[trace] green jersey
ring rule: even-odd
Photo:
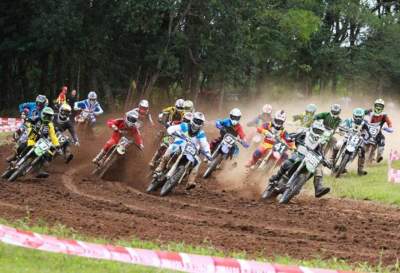
[[[314,115],[314,120],[323,120],[324,127],[330,130],[334,130],[339,126],[341,122],[341,118],[332,116],[330,112],[324,112],[320,113],[315,116]]]

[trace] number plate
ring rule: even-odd
[[[185,152],[193,156],[195,156],[197,154],[197,150],[196,147],[195,147],[191,144],[187,144],[185,148]]]
[[[235,139],[230,135],[225,135],[224,139],[222,140],[229,145],[233,145],[235,141]]]
[[[372,137],[376,137],[378,135],[379,131],[379,130],[378,126],[373,125],[369,125],[369,132]]]
[[[308,152],[305,157],[305,161],[309,164],[314,168],[318,168],[316,167],[318,166],[320,162],[320,158],[318,156],[311,152]]]

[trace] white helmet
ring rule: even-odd
[[[205,117],[203,113],[199,112],[195,112],[193,115],[193,117],[190,123],[192,132],[196,132],[199,131],[203,126],[205,121]]]
[[[135,126],[137,121],[139,117],[139,115],[138,111],[134,110],[130,110],[132,111],[128,111],[125,115],[125,119],[124,117],[125,124],[129,127],[133,127]]]
[[[319,139],[323,134],[325,132],[325,128],[322,120],[317,120],[313,122],[310,129],[310,133],[314,141],[320,140]]]
[[[336,117],[340,115],[341,111],[341,106],[338,104],[333,104],[331,107],[330,114],[331,112],[332,116]]]
[[[234,126],[238,124],[240,119],[242,115],[242,114],[239,108],[235,108],[230,111],[230,119],[233,126],[234,124]]]
[[[378,115],[382,113],[384,109],[385,104],[384,100],[379,98],[380,99],[375,100],[374,105],[374,114]]]
[[[90,91],[88,94],[88,99],[90,104],[95,104],[97,101],[97,95],[95,91]]]
[[[317,106],[314,104],[312,103],[307,105],[305,110],[306,112],[307,113],[311,115],[314,115],[317,110]]]
[[[176,100],[175,104],[175,108],[179,111],[183,111],[184,109],[184,105],[185,101],[183,99],[180,99]]]
[[[72,109],[70,105],[66,104],[62,104],[60,107],[58,115],[58,118],[62,121],[66,121],[69,117],[71,113]]]
[[[148,100],[142,99],[139,103],[139,113],[142,114],[146,114],[148,112],[149,108],[149,104]]]
[[[284,110],[280,110],[276,112],[272,121],[272,124],[274,128],[278,129],[278,130],[282,128],[284,123],[286,120],[286,114]]]
[[[194,108],[194,103],[190,100],[186,100],[184,103],[184,110],[187,112],[193,112]]]
[[[265,104],[262,108],[262,113],[264,114],[268,114],[269,116],[272,112],[272,106],[269,104]]]
[[[194,114],[191,112],[186,112],[183,117],[182,119],[182,123],[183,122],[190,124],[191,120],[192,122],[193,116]]]

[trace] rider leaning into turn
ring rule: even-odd
[[[28,117],[31,121],[35,122],[40,119],[40,115],[42,110],[48,105],[48,99],[43,95],[38,95],[36,98],[35,102],[29,102],[23,103],[19,105],[19,111],[21,114],[24,110],[28,112]]]
[[[272,106],[269,104],[265,104],[262,108],[262,112],[255,117],[254,119],[247,123],[247,126],[250,127],[258,127],[265,123],[271,122],[273,118],[272,113]]]
[[[234,135],[236,138],[238,135],[242,142],[241,142],[244,147],[248,149],[249,145],[246,140],[246,136],[242,127],[240,123],[239,122],[241,118],[242,114],[240,110],[241,109],[235,108],[230,111],[230,115],[229,118],[221,119],[216,121],[216,126],[220,131],[220,136],[212,141],[210,147],[211,145],[211,151],[214,152],[214,149],[218,147],[219,144],[222,140],[225,134],[228,133]]]
[[[333,104],[331,107],[330,112],[323,112],[318,114],[314,116],[314,120],[322,120],[324,126],[326,130],[331,130],[332,132],[328,145],[330,145],[333,147],[336,145],[337,141],[336,137],[334,135],[337,129],[342,121],[339,115],[340,115],[341,111],[341,106],[338,104]],[[332,162],[336,159],[332,157],[331,157],[331,162]]]
[[[360,108],[353,109],[353,114],[352,118],[345,119],[339,126],[339,131],[347,132],[351,130],[363,134],[368,134],[368,128],[366,123],[364,119],[365,113],[364,109]],[[365,152],[364,145],[361,145],[360,150],[358,154],[358,175],[362,176],[368,173],[364,170],[365,158]],[[332,158],[336,158],[340,149],[344,143],[345,139],[342,139],[336,143],[336,144],[333,148],[332,154]]]
[[[180,123],[185,112],[184,109],[184,105],[185,101],[183,99],[179,99],[175,101],[175,106],[171,106],[164,109],[162,111],[159,115],[159,122],[165,126],[167,127],[171,125],[175,125]]]
[[[75,111],[86,111],[92,114],[90,118],[90,125],[93,127],[96,121],[96,116],[98,116],[104,113],[104,112],[100,104],[97,99],[97,95],[95,91],[90,91],[86,100],[79,101],[75,103],[74,108]]]
[[[59,109],[59,111],[53,122],[54,122],[55,127],[56,131],[59,131],[63,133],[68,130],[72,138],[72,141],[74,145],[79,146],[79,141],[77,133],[75,129],[74,123],[70,118],[72,110],[71,106],[67,104],[62,104]],[[66,161],[66,163],[68,163],[72,160],[73,156],[69,150],[68,148],[64,153],[64,157]]]
[[[155,171],[156,174],[162,174],[169,160],[185,143],[178,135],[184,135],[190,138],[209,160],[211,160],[210,146],[207,140],[206,135],[202,128],[205,122],[205,117],[203,113],[199,112],[195,112],[192,119],[190,123],[182,122],[181,124],[170,126],[167,130],[168,135],[172,135],[176,137],[174,141],[168,148],[162,157],[161,156],[160,162]],[[197,185],[195,180],[200,166],[200,162],[197,162],[196,166],[192,170],[188,178],[187,191],[193,188]]]
[[[367,121],[372,124],[379,124],[381,130],[380,131],[376,138],[377,142],[378,149],[377,158],[377,162],[381,162],[383,159],[383,155],[385,144],[385,137],[381,131],[383,127],[386,123],[387,127],[383,128],[386,132],[390,133],[394,132],[391,119],[387,114],[383,112],[385,104],[384,100],[380,99],[377,99],[374,103],[374,108],[366,111],[366,114],[369,115],[368,119]]]
[[[138,123],[137,123],[139,116],[138,112],[135,110],[131,110],[125,114],[125,118],[114,119],[108,120],[107,124],[113,131],[111,138],[105,144],[102,149],[92,161],[95,164],[99,164],[99,163],[107,153],[111,147],[118,144],[125,131],[133,137],[136,144],[142,151],[144,147],[143,142],[140,132],[138,128]]]
[[[278,110],[275,114],[272,122],[265,123],[261,126],[257,128],[257,132],[265,136],[262,144],[257,148],[253,154],[252,158],[246,166],[251,167],[256,164],[258,160],[267,154],[269,150],[273,147],[275,141],[274,137],[276,136],[280,138],[283,142],[287,144],[290,149],[294,149],[295,147],[294,143],[289,137],[288,133],[284,127],[284,123],[286,120],[286,113],[282,110]]]
[[[295,142],[296,147],[303,146],[311,146],[315,145],[319,141],[323,134],[325,130],[325,128],[321,121],[314,121],[311,127],[302,130],[302,131],[292,134],[291,133],[291,137]],[[281,166],[276,175],[273,175],[270,179],[270,183],[277,183],[291,168],[296,161],[305,156],[301,154],[297,151],[292,154],[290,158],[285,161]],[[314,174],[314,181],[315,197],[319,198],[328,193],[329,193],[330,189],[329,187],[323,187],[322,183],[323,181],[323,176],[322,165],[319,165]],[[314,150],[323,157],[323,145],[319,143],[315,146]],[[329,163],[324,158],[321,163],[326,166],[331,167]]]
[[[293,121],[295,122],[299,121],[302,128],[303,127],[307,127],[307,128],[311,126],[314,120],[314,116],[317,110],[317,106],[314,104],[308,104],[306,107],[305,112],[301,114],[293,116]]]

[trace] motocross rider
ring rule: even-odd
[[[111,147],[118,144],[124,132],[128,133],[133,137],[135,142],[139,149],[143,150],[144,146],[142,137],[138,128],[138,124],[137,122],[139,117],[139,113],[135,110],[131,110],[125,114],[125,118],[114,119],[108,120],[107,124],[113,131],[111,138],[106,142],[102,149],[92,161],[95,164],[99,164],[99,163],[107,153]]]
[[[293,121],[295,122],[300,121],[300,123],[301,127],[305,127],[307,128],[311,126],[314,120],[314,116],[316,112],[317,108],[318,107],[314,104],[309,104],[306,106],[305,113],[293,116]]]
[[[255,165],[260,158],[264,157],[273,146],[275,142],[274,136],[277,136],[287,144],[290,149],[295,149],[294,143],[289,137],[288,133],[284,127],[284,123],[286,120],[286,113],[282,110],[278,110],[275,114],[272,122],[268,122],[257,128],[257,132],[264,135],[264,140],[262,144],[257,148],[253,154],[252,158],[246,167],[251,167]],[[281,159],[286,159],[285,157]]]
[[[46,107],[41,111],[40,118],[36,123],[29,123],[27,130],[27,135],[28,137],[27,142],[20,144],[17,149],[17,155],[15,159],[23,157],[36,142],[38,140],[42,137],[50,138],[51,141],[54,147],[57,149],[59,148],[59,144],[58,139],[56,135],[54,125],[52,121],[54,116],[54,112],[52,108]],[[48,173],[43,170],[43,162],[40,166],[38,171],[37,178],[48,178]],[[46,158],[47,161],[49,161],[53,158]]]
[[[28,118],[29,110],[30,109],[25,108],[21,113],[20,118],[22,122],[14,133],[13,135],[13,139],[16,143],[14,149],[15,149],[11,155],[5,158],[7,163],[11,163],[13,161],[17,158],[17,153],[16,151],[21,143],[25,143],[27,142],[28,132],[28,128],[30,125],[30,119]]]
[[[248,127],[257,127],[262,126],[262,124],[271,122],[273,118],[272,113],[272,106],[269,104],[265,104],[262,108],[262,112],[249,122],[247,124]]]
[[[379,123],[381,130],[384,125],[387,124],[387,127],[383,128],[383,130],[389,133],[393,133],[394,131],[391,119],[387,114],[383,112],[385,104],[384,100],[382,99],[377,99],[374,103],[374,108],[366,111],[366,114],[369,115],[367,121],[372,124],[377,123]],[[380,131],[376,138],[378,148],[377,151],[377,161],[378,163],[382,161],[383,159],[383,155],[385,144],[385,137],[382,132],[383,131]]]
[[[38,95],[36,98],[35,102],[29,102],[23,103],[19,105],[19,112],[21,113],[26,109],[28,109],[28,117],[31,121],[35,122],[40,119],[41,113],[42,110],[48,105],[48,101],[45,95]]]
[[[314,116],[314,120],[322,120],[326,130],[332,130],[332,134],[328,143],[329,146],[333,147],[336,145],[337,141],[336,137],[334,135],[342,120],[339,116],[341,112],[341,106],[338,104],[333,104],[332,106],[331,104],[330,112],[323,112],[318,114]],[[332,152],[331,161],[332,162],[334,162],[335,158],[334,159],[333,154]]]
[[[70,118],[72,110],[71,106],[67,104],[62,104],[59,109],[59,111],[55,119],[54,118],[54,123],[56,131],[59,131],[63,133],[67,130],[68,130],[72,138],[73,144],[77,146],[79,146],[79,141],[78,136],[75,129],[74,123]],[[66,147],[63,153],[64,157],[66,163],[68,163],[73,159],[73,155],[72,155],[69,147]]]
[[[143,123],[146,121],[150,122],[150,126],[154,126],[154,123],[151,114],[149,110],[149,104],[148,100],[144,99],[142,99],[139,103],[138,107],[133,109],[139,113],[139,117],[138,121],[142,123]]]
[[[163,173],[167,163],[173,154],[177,152],[185,143],[182,139],[178,137],[180,135],[185,135],[190,138],[200,149],[207,158],[211,160],[210,146],[207,140],[206,135],[202,128],[205,122],[205,117],[203,113],[199,112],[195,112],[191,121],[189,124],[184,122],[180,124],[176,125],[170,126],[167,130],[168,135],[172,135],[177,136],[174,141],[168,148],[164,154],[161,158],[160,162],[155,171],[155,175],[159,175]],[[196,166],[192,170],[189,176],[187,185],[186,189],[189,190],[196,186],[196,182],[195,180],[200,166],[200,162],[197,162]]]
[[[292,133],[290,137],[295,141],[296,147],[303,146],[307,145],[309,143],[314,144],[318,142],[325,131],[325,127],[321,121],[314,121],[310,128],[307,128],[293,134]],[[297,150],[292,156],[283,163],[277,173],[270,178],[270,183],[277,183],[291,168],[295,162],[303,156]],[[315,197],[319,198],[328,193],[329,193],[330,189],[329,187],[325,187],[322,185],[323,177],[322,165],[319,165],[314,174],[314,181]],[[323,156],[323,145],[319,142],[314,151]],[[327,161],[324,158],[321,163],[331,169],[331,164]]]
[[[212,153],[213,153],[215,148],[217,148],[219,144],[222,140],[225,134],[227,133],[231,134],[236,137],[237,137],[238,135],[241,140],[241,144],[246,148],[248,148],[249,144],[247,143],[246,136],[244,132],[243,128],[239,122],[241,118],[242,114],[239,108],[235,108],[230,111],[230,115],[229,118],[221,119],[217,120],[216,123],[216,128],[220,130],[220,136],[212,141],[210,146],[211,148]],[[238,147],[235,147],[234,154],[238,154]]]
[[[100,104],[97,100],[97,95],[95,91],[90,91],[86,100],[75,102],[74,106],[74,110],[77,111],[86,111],[92,114],[90,117],[90,125],[94,127],[96,120],[96,116],[98,116],[104,113],[104,112]]]
[[[184,109],[184,105],[185,101],[183,99],[179,99],[175,101],[175,106],[171,106],[164,109],[162,111],[159,115],[159,122],[165,126],[166,127],[170,127],[168,126],[178,124],[180,123],[185,112]]]
[[[368,133],[368,128],[364,119],[365,113],[364,109],[360,108],[353,109],[353,114],[352,118],[350,118],[343,120],[339,127],[338,126],[339,131],[347,132],[351,130],[364,133]],[[364,170],[365,156],[365,150],[363,145],[362,145],[358,155],[359,155],[358,160],[358,175],[362,176],[368,173]],[[344,143],[345,139],[342,139],[336,143],[336,144],[333,148],[332,154],[332,158],[336,158],[338,153],[340,149]]]
[[[157,150],[154,154],[150,162],[149,163],[150,168],[154,168],[157,160],[162,156],[164,150],[163,150],[166,144],[169,145],[169,144],[166,139],[163,138],[161,143]],[[191,121],[193,117],[193,113],[191,112],[186,112],[183,116],[182,121],[180,122],[190,124]]]

